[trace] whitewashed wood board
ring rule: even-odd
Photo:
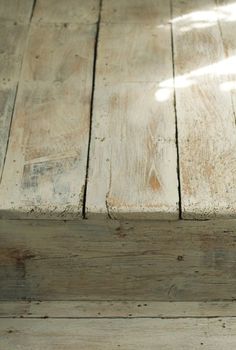
[[[170,26],[166,28],[157,25],[162,23],[161,12],[157,14],[155,25],[145,25],[141,32],[138,23],[102,24],[99,37],[96,71],[95,92],[93,111],[89,170],[86,206],[87,216],[99,218],[107,217],[123,219],[179,219],[179,207],[177,169],[177,157],[175,133],[175,120],[173,92],[170,92],[168,101],[162,101],[156,94],[160,80],[164,80],[172,74],[171,43],[171,35]],[[169,3],[162,1],[157,6],[170,15],[170,8]],[[106,9],[109,3],[104,1],[101,22],[106,21],[107,16]],[[135,2],[126,3],[127,9],[136,11]],[[116,6],[125,6],[123,1]],[[145,13],[141,13],[143,16],[145,24]],[[145,6],[149,6],[151,2],[147,2]],[[116,7],[112,1],[111,6]]]
[[[217,216],[224,217],[235,216],[236,206],[236,192],[235,188],[236,178],[236,158],[235,154],[236,144],[236,132],[235,119],[230,92],[221,90],[221,85],[228,80],[229,66],[225,53],[220,30],[217,20],[215,1],[207,1],[208,11],[202,10],[203,1],[194,1],[182,2],[174,0],[173,20],[175,69],[176,77],[175,83],[176,91],[176,102],[178,125],[181,192],[181,197],[183,218],[191,219],[208,218]],[[206,19],[210,16],[211,22]]]
[[[2,216],[15,217],[39,216],[44,217],[80,217],[82,210],[86,168],[90,113],[90,105],[92,82],[93,52],[96,28],[92,25],[60,24],[31,25],[28,46],[24,59],[21,77],[12,125],[7,156],[0,189]]]

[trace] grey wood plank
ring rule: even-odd
[[[68,222],[40,220],[12,220],[0,222],[1,257],[0,262],[0,300],[13,300],[25,298],[40,300],[132,300],[179,301],[234,300],[236,296],[235,292],[236,278],[235,268],[236,254],[235,238],[236,234],[235,220],[221,221],[222,220],[198,222],[180,221],[165,222],[155,221],[150,226],[150,221],[130,222],[120,222],[111,220],[104,222],[85,220],[78,222]]]

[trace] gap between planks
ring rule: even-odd
[[[82,219],[86,219],[86,199],[88,183],[89,168],[90,156],[91,139],[92,135],[92,127],[94,103],[95,82],[96,78],[96,66],[97,62],[98,46],[100,27],[101,19],[102,5],[102,1],[104,0],[99,0],[99,9],[97,25],[95,38],[94,47],[94,59],[93,64],[92,85],[91,97],[90,106],[90,123],[89,127],[88,146],[87,155],[86,172],[85,181],[84,192],[82,210]]]
[[[179,146],[178,125],[178,119],[176,101],[176,93],[175,80],[176,76],[175,71],[175,61],[174,42],[173,21],[173,0],[170,0],[170,20],[171,40],[171,44],[172,62],[173,82],[173,102],[174,106],[175,122],[175,135],[176,147],[177,159],[176,163],[177,169],[176,168],[177,174],[178,187],[179,203],[179,218],[181,221],[182,217],[182,208],[181,193],[181,189],[180,168],[180,161]]]
[[[52,318],[59,319],[63,318],[74,319],[84,319],[89,318],[94,319],[137,318],[156,318],[167,319],[190,318],[209,318],[236,317],[236,302],[166,302],[144,301],[139,301],[53,301],[0,301],[0,318]]]

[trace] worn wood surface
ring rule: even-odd
[[[160,25],[160,23],[166,23],[170,18],[170,11],[169,2],[161,0],[157,1],[153,0],[128,0],[130,1],[122,0],[117,1],[113,0],[103,0],[102,13],[102,22],[113,23],[132,23],[143,24]]]
[[[29,319],[0,319],[0,347],[6,350],[11,350],[16,347],[20,350],[41,350],[42,348],[46,350],[63,349],[75,350],[79,349],[88,350],[97,349],[95,350],[125,349],[129,350],[146,348],[152,350],[156,349],[197,350],[201,349],[214,350],[231,350],[235,348],[236,344],[236,322],[235,318],[224,318],[208,319],[114,319],[110,320],[104,319],[99,320],[87,319],[82,320],[52,319],[33,320]]]
[[[67,0],[66,2],[63,0],[37,0],[34,14],[33,21],[39,22],[54,23],[72,23],[87,24],[96,23],[98,19],[99,5],[99,0]]]
[[[221,31],[218,24],[218,16],[215,1],[188,1],[184,2],[173,0],[174,63],[175,71],[176,102],[178,125],[182,210],[183,218],[205,218],[217,216],[235,216],[236,202],[235,184],[236,180],[236,160],[235,156],[236,138],[235,115],[230,92],[221,88],[230,78],[229,74],[232,68],[235,75],[235,65],[232,61],[232,57],[227,58],[222,39]]]
[[[222,91],[226,91],[231,94],[234,116],[236,112],[236,39],[234,34],[236,29],[236,5],[234,1],[230,0],[217,0],[217,14],[219,18],[219,26],[221,33],[226,59],[224,68],[227,72],[227,79],[225,76],[225,81],[221,82],[220,88]]]
[[[0,178],[2,173],[3,169],[6,152],[11,120],[13,111],[18,81],[22,58],[24,37],[27,31],[27,26],[11,23],[3,23],[0,24],[0,37],[1,43],[0,64],[1,68],[0,73]]]
[[[4,20],[14,21],[16,22],[25,23],[29,22],[32,13],[34,0],[1,0],[0,3],[0,16],[1,22]],[[2,46],[2,41],[1,43]],[[1,39],[2,40],[2,36]]]
[[[171,50],[171,36],[170,25],[163,28],[159,26],[162,21],[161,12],[157,14],[155,24],[143,26],[140,33],[140,24],[133,23],[132,16],[136,16],[137,8],[134,2],[119,3],[104,1],[101,22],[114,21],[119,11],[115,12],[117,6],[122,12],[127,6],[127,23],[113,24],[101,23],[100,30],[96,71],[95,98],[93,112],[91,146],[87,198],[86,204],[88,217],[109,216],[113,218],[124,218],[141,219],[145,218],[172,219],[178,218],[178,194],[176,148],[175,137],[175,120],[173,98],[172,92],[168,101],[159,101],[156,93],[158,82],[172,75]],[[159,1],[157,5],[165,14],[170,15],[170,7],[167,1]],[[111,15],[110,6],[114,7]],[[149,5],[148,1],[145,6]]]
[[[29,23],[33,5],[33,0],[25,0],[19,1],[15,0],[9,1],[2,0],[0,3],[0,52],[0,180],[1,178],[5,159],[12,116],[21,67],[28,29],[28,23]]]
[[[192,318],[235,317],[236,313],[236,305],[235,301],[229,302],[161,302],[140,300],[138,301],[116,301],[113,300],[109,301],[0,301],[0,318],[74,318],[98,318],[173,318]]]
[[[70,1],[22,0],[1,0],[0,5],[1,30],[0,73],[0,157],[0,217],[5,218],[57,218],[70,219],[85,216],[89,219],[124,219],[145,220],[230,218],[235,216],[236,203],[235,182],[235,168],[236,130],[235,121],[236,101],[235,92],[236,42],[234,34],[236,13],[234,0],[173,0],[169,1],[139,0],[87,0]],[[16,103],[15,99],[23,54],[24,58]],[[13,111],[13,123],[10,129]]]
[[[82,211],[87,158],[92,80],[93,52],[96,28],[92,25],[62,24],[32,24],[30,30],[28,44],[24,59],[21,77],[12,125],[7,155],[0,190],[0,208],[3,217],[25,217],[29,216],[34,217],[80,217]]]
[[[91,220],[85,220],[78,222],[67,222],[40,220],[15,220],[5,221],[1,220],[0,225],[0,239],[1,243],[0,256],[0,299],[5,300],[26,299],[61,300],[138,300],[142,299],[160,301],[174,300],[179,301],[234,300],[236,296],[235,292],[236,276],[235,270],[236,256],[236,248],[235,244],[236,226],[234,220],[193,222],[185,221],[153,222],[151,226],[149,221],[137,222],[120,222],[113,220],[99,223]]]

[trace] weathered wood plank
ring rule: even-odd
[[[112,0],[103,0],[102,13],[102,22],[115,23],[135,23],[144,24],[160,25],[160,23],[165,23],[169,21],[170,17],[168,5],[169,5],[167,1],[145,0],[146,1],[140,0],[118,0],[120,1]]]
[[[75,350],[79,349],[86,350],[108,350],[117,348],[131,350],[135,349],[142,350],[146,348],[151,350],[158,349],[168,350],[169,349],[184,350],[205,348],[209,350],[231,350],[235,348],[236,344],[236,318],[212,319],[131,319],[95,320],[89,319],[83,320],[51,319],[37,320],[23,319],[25,320],[0,319],[0,345],[3,350],[11,350],[15,348],[22,350],[42,350],[40,349],[51,350],[62,349]]]
[[[236,303],[234,302],[159,302],[142,300],[140,301],[0,301],[0,318],[75,318],[147,318],[151,317],[156,318],[180,318],[195,317],[199,318],[210,317],[235,317],[236,313]]]
[[[37,0],[36,6],[34,14],[33,21],[36,21],[50,23],[60,23],[64,22],[75,23],[96,23],[98,19],[99,5],[99,0],[67,0],[66,2],[63,0]]]
[[[218,7],[217,5],[216,11],[218,18],[226,58],[225,64],[223,68],[222,73],[224,76],[224,81],[221,83],[220,88],[223,91],[227,91],[231,93],[232,100],[234,113],[235,115],[236,109],[236,39],[234,34],[236,29],[236,21],[235,23],[236,15],[236,6],[235,1],[229,0],[217,0]]]
[[[25,45],[28,29],[28,24],[18,24],[20,23],[2,20],[0,24],[0,41],[1,45],[0,54],[0,127],[0,180],[2,174],[8,139],[11,120],[13,111],[16,92],[18,83]],[[15,6],[18,3],[18,7],[13,8],[13,3],[10,2],[6,7],[6,12],[9,8],[16,10],[20,6],[18,2],[15,2]],[[3,6],[3,2],[0,2],[0,17],[1,15],[1,6]],[[30,9],[30,2],[28,2],[28,9]],[[22,1],[22,5],[27,3]],[[15,13],[16,19],[18,15]],[[20,9],[18,9],[18,10],[20,14]]]
[[[236,296],[235,292],[236,278],[235,266],[236,260],[236,229],[235,220],[230,220],[223,221],[172,221],[168,222],[154,221],[151,226],[149,221],[130,222],[120,223],[114,220],[99,223],[89,220],[66,222],[48,220],[20,220],[0,221],[0,239],[1,243],[0,258],[0,299],[5,300],[27,299],[42,300],[144,300],[166,301],[171,300],[179,301],[234,300]]]
[[[96,28],[92,25],[56,24],[31,25],[28,47],[24,59],[21,78],[12,126],[7,156],[0,189],[1,202],[0,207],[2,216],[11,217],[35,217],[39,216],[46,217],[77,217],[81,215],[86,169],[92,82],[93,52]]]
[[[16,87],[8,88],[5,89],[1,87],[1,83],[0,86],[0,179],[2,174],[6,152],[10,126],[12,114],[14,103],[16,91]]]
[[[175,81],[179,144],[181,194],[183,218],[206,218],[218,216],[228,217],[235,216],[236,208],[236,160],[235,156],[236,142],[236,132],[234,111],[232,107],[230,92],[221,90],[221,86],[228,80],[228,76],[232,62],[226,58],[217,19],[215,1],[183,1],[173,0],[173,20],[175,69],[176,77]],[[171,80],[162,82],[162,86],[171,87]]]
[[[0,20],[7,20],[24,23],[28,23],[31,16],[32,11],[33,7],[33,0],[1,0],[0,3]]]
[[[170,26],[163,28],[157,25],[162,21],[160,14],[156,18],[156,25],[144,25],[140,33],[140,25],[132,23],[120,24],[102,24],[99,37],[94,106],[91,143],[87,198],[86,204],[88,217],[103,217],[108,215],[113,218],[151,219],[178,219],[178,194],[174,105],[172,92],[166,102],[160,95],[156,95],[159,81],[172,75],[171,44],[171,37]],[[166,13],[170,14],[169,2],[164,1],[157,2]],[[127,9],[136,11],[134,3],[126,2]],[[102,21],[106,21],[108,15],[103,11]],[[103,4],[104,9],[110,6],[107,0]],[[111,2],[115,12],[117,3]],[[149,7],[149,2],[145,2],[145,6]],[[143,24],[147,23],[143,13],[144,19]]]

